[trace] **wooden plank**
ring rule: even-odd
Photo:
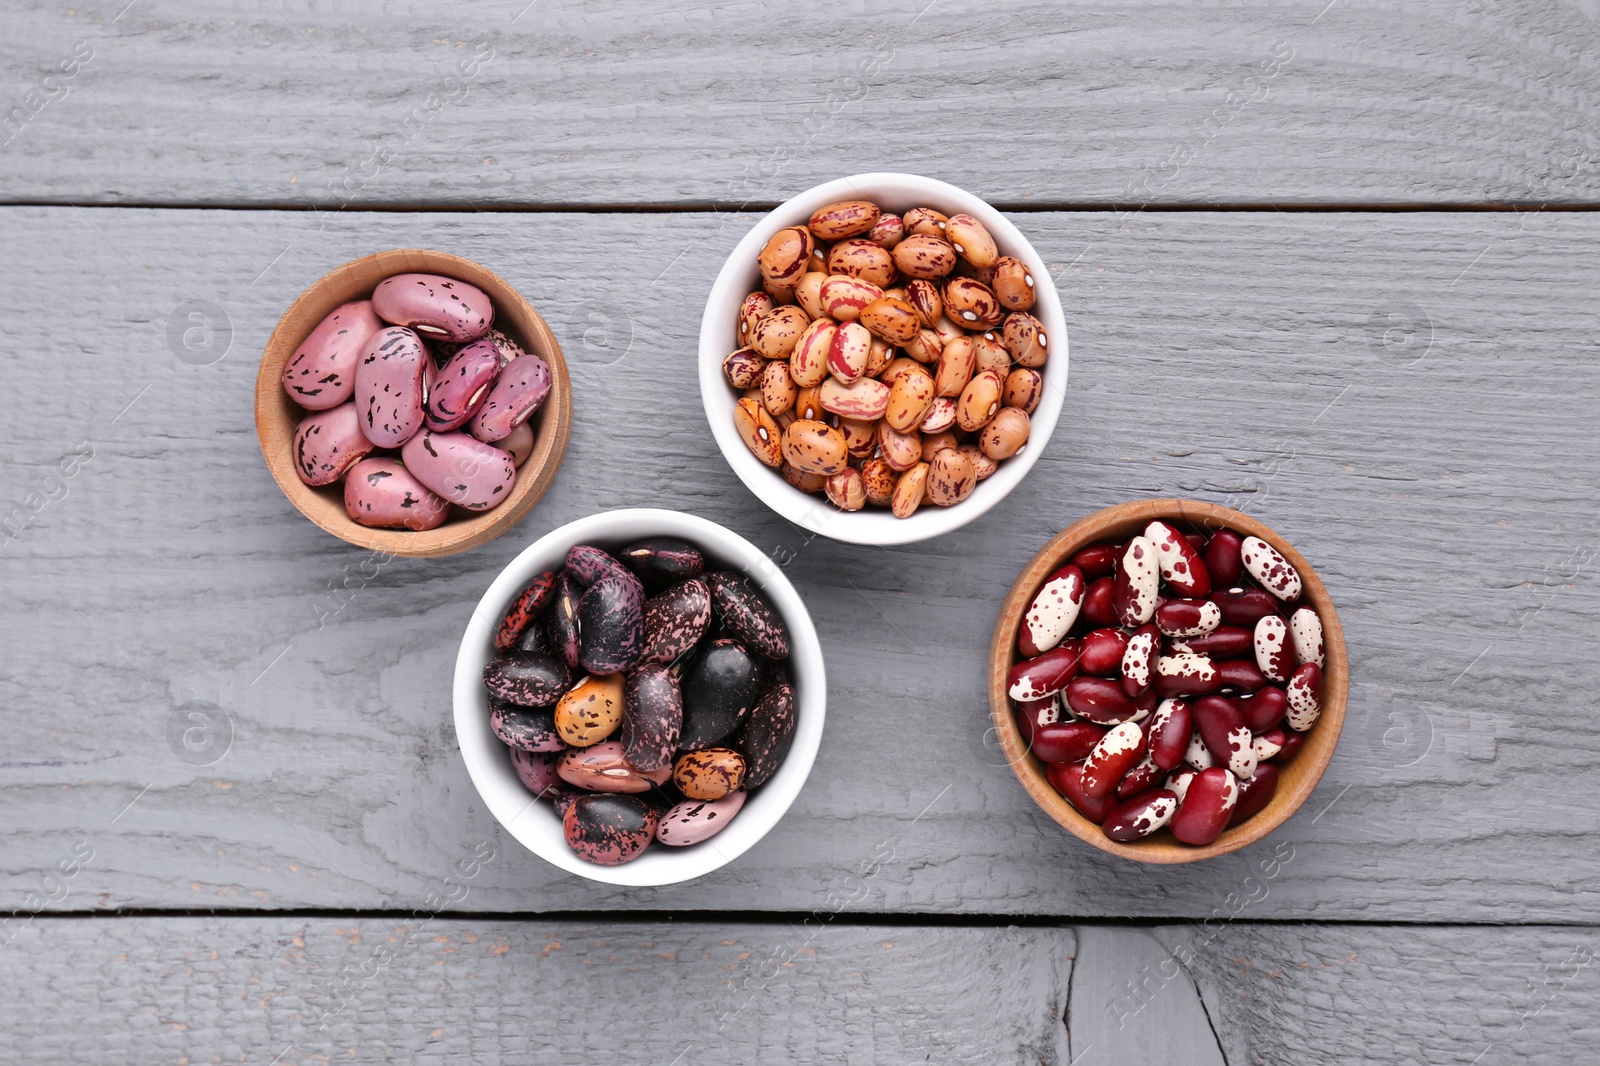
[[[415,907],[467,846],[504,839],[478,803],[452,742],[448,688],[457,640],[478,595],[505,561],[550,527],[602,508],[634,504],[684,507],[728,524],[780,557],[814,614],[831,667],[830,722],[812,779],[785,822],[737,864],[695,885],[655,891],[606,890],[557,873],[507,841],[462,907],[484,911],[813,909],[873,855],[885,855],[855,910],[1207,918],[1284,843],[1294,849],[1248,918],[1351,918],[1396,921],[1600,921],[1599,858],[1574,843],[1597,826],[1586,790],[1600,744],[1587,696],[1600,682],[1589,639],[1600,617],[1594,484],[1600,441],[1585,427],[1600,385],[1588,302],[1600,279],[1594,215],[1166,214],[1123,228],[1107,213],[1028,215],[1022,222],[1058,275],[1071,322],[1072,375],[1061,426],[1022,491],[964,530],[924,545],[878,550],[814,540],[763,510],[728,471],[704,426],[691,362],[708,282],[740,231],[705,215],[362,214],[320,225],[306,212],[0,209],[1,280],[21,308],[75,307],[72,313],[20,315],[9,329],[12,406],[0,497],[21,525],[0,547],[8,743],[0,770],[10,815],[0,873],[5,908]],[[1243,505],[1281,531],[1317,565],[1340,607],[1353,654],[1354,702],[1339,753],[1309,806],[1263,845],[1206,865],[1144,870],[1089,852],[1032,809],[985,735],[982,665],[1000,595],[1036,546],[1077,517],[1118,499],[1176,493]],[[311,278],[357,255],[395,245],[446,248],[498,269],[545,312],[569,353],[577,411],[570,452],[550,495],[506,538],[457,558],[375,564],[297,517],[270,482],[249,428],[254,362],[278,314]],[[231,323],[230,347],[174,355],[167,328],[178,305],[198,300]],[[212,747],[185,755],[189,703],[216,705]],[[94,854],[59,896],[41,877],[83,842]],[[59,485],[48,475],[84,444],[94,455]]]
[[[1070,929],[967,929],[834,925],[825,916],[796,924],[619,923],[464,921],[425,914],[365,918],[38,920],[25,942],[0,954],[0,971],[18,999],[0,1027],[17,1061],[86,1063],[236,1061],[280,1064],[387,1061],[546,1064],[798,1061],[878,1064],[977,1061],[1035,1066],[1070,1063],[1062,1017],[1072,964],[1073,938]]]
[[[1376,0],[1254,2],[1207,9],[1141,0],[1075,4],[836,3],[773,11],[758,2],[607,5],[506,1],[450,7],[185,0],[157,5],[101,0],[66,8],[39,0],[12,0],[0,60],[19,75],[0,97],[0,197],[9,202],[299,205],[337,211],[342,205],[721,204],[773,203],[828,178],[877,168],[932,173],[1003,204],[1596,202],[1599,140],[1592,18],[1553,0],[1502,0],[1484,5],[1414,5],[1402,12]]]

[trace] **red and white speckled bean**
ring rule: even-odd
[[[1181,533],[1168,523],[1157,520],[1149,523],[1144,532],[1144,538],[1151,542],[1157,552],[1160,576],[1176,593],[1186,597],[1205,597],[1211,589],[1211,578],[1205,563],[1200,555]]]
[[[1210,844],[1226,827],[1238,798],[1239,790],[1237,780],[1231,772],[1221,767],[1213,767],[1199,773],[1190,783],[1185,796],[1170,824],[1174,836],[1181,841],[1194,845]]]
[[[1258,763],[1263,763],[1273,758],[1282,750],[1281,744],[1267,734],[1253,737],[1252,744]]]
[[[1018,647],[1024,656],[1032,657],[1057,646],[1077,619],[1086,586],[1083,575],[1076,566],[1067,565],[1051,573],[1028,607],[1018,631]]]
[[[1241,560],[1245,568],[1265,589],[1284,602],[1292,602],[1300,597],[1302,590],[1301,577],[1292,565],[1272,546],[1259,538],[1253,536],[1245,538],[1241,550]]]
[[[1211,696],[1194,701],[1194,714],[1196,727],[1216,763],[1226,765],[1239,778],[1246,779],[1253,773],[1257,760],[1253,746],[1253,738],[1240,713],[1231,701],[1221,697]]]
[[[1180,804],[1184,801],[1189,785],[1198,774],[1193,768],[1185,766],[1169,776],[1164,784],[1164,788],[1173,792]]]
[[[1119,683],[1105,678],[1080,675],[1071,679],[1064,688],[1064,703],[1077,716],[1100,725],[1116,725],[1127,722],[1137,722],[1146,716],[1144,711],[1124,693]]]
[[[1148,689],[1152,682],[1159,651],[1159,629],[1153,625],[1146,625],[1141,627],[1128,639],[1119,665],[1123,690],[1129,697],[1136,697]]]
[[[1150,621],[1156,608],[1160,581],[1159,558],[1153,544],[1145,537],[1133,537],[1123,555],[1115,577],[1113,592],[1113,607],[1121,624],[1130,628],[1142,625]]]
[[[1263,675],[1270,681],[1281,683],[1287,680],[1294,665],[1294,656],[1289,647],[1287,624],[1278,615],[1267,615],[1258,620],[1253,633],[1253,642],[1256,662]]]
[[[1288,623],[1296,656],[1301,663],[1310,662],[1325,668],[1325,652],[1323,628],[1320,618],[1313,608],[1302,606],[1292,613]]]
[[[1179,803],[1176,794],[1166,789],[1157,789],[1122,802],[1108,814],[1102,828],[1110,839],[1125,842],[1145,838],[1167,825],[1177,810]]]
[[[1158,658],[1156,668],[1155,689],[1162,697],[1211,694],[1222,688],[1222,679],[1215,664],[1209,657],[1191,652],[1180,652],[1176,654]]]
[[[1185,763],[1198,771],[1202,771],[1215,765],[1216,761],[1200,733],[1197,729],[1192,731],[1185,754]]]
[[[1164,770],[1172,770],[1183,763],[1193,731],[1191,708],[1187,702],[1179,699],[1168,699],[1161,702],[1152,716],[1146,731],[1150,756],[1154,762]]]
[[[1143,794],[1156,787],[1166,771],[1155,763],[1147,751],[1143,759],[1124,775],[1123,779],[1118,785],[1115,793],[1119,800],[1125,800]]]
[[[1320,693],[1322,678],[1322,669],[1314,663],[1306,663],[1297,669],[1291,677],[1285,689],[1288,705],[1286,719],[1291,728],[1298,732],[1306,732],[1314,725],[1321,712]]]
[[[1220,626],[1222,619],[1221,609],[1209,599],[1177,599],[1166,601],[1156,608],[1154,619],[1161,632],[1169,636],[1180,638],[1200,637],[1210,633]]]
[[[1119,781],[1145,755],[1146,743],[1143,731],[1134,723],[1126,722],[1108,731],[1085,760],[1081,785],[1085,794],[1093,798],[1105,797],[1112,792]]]
[[[1061,690],[1077,674],[1079,658],[1079,643],[1075,640],[1069,640],[1038,656],[1016,663],[1009,672],[1007,682],[1008,696],[1019,701],[1039,700]]]

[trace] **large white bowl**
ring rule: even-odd
[[[720,525],[692,514],[640,507],[604,512],[563,525],[536,541],[509,563],[486,591],[467,626],[457,659],[453,697],[457,740],[473,783],[492,814],[520,843],[550,863],[591,880],[626,886],[661,886],[688,880],[714,871],[748,850],[780,820],[800,791],[812,767],[822,736],[826,702],[825,666],[817,634],[802,600],[775,563],[750,542]],[[639,539],[660,536],[679,537],[697,546],[706,555],[708,568],[743,571],[781,616],[791,637],[790,669],[796,693],[798,720],[790,752],[777,773],[751,796],[729,825],[710,840],[683,848],[653,844],[639,859],[617,867],[598,866],[580,859],[566,846],[561,823],[551,803],[534,800],[513,770],[508,749],[489,727],[488,696],[481,679],[484,667],[493,656],[492,634],[511,599],[538,573],[561,566],[570,546],[583,543],[614,550]]]
[[[917,542],[958,529],[995,506],[1024,478],[1046,446],[1055,427],[1064,398],[1068,368],[1067,333],[1060,299],[1044,262],[1022,233],[1005,217],[981,199],[953,185],[925,177],[898,173],[869,173],[833,180],[793,197],[763,218],[737,245],[712,287],[702,322],[699,351],[699,374],[704,407],[716,440],[730,466],[751,491],[778,514],[814,532],[845,542],[881,545]],[[756,259],[770,237],[781,228],[805,223],[816,209],[833,202],[850,199],[871,199],[886,211],[899,213],[917,206],[931,207],[946,214],[964,212],[974,216],[992,233],[1002,254],[1012,255],[1024,262],[1035,279],[1036,301],[1033,311],[1049,337],[1052,351],[1044,371],[1045,393],[1032,416],[1029,442],[961,503],[947,509],[925,504],[908,519],[897,519],[884,508],[846,513],[837,509],[823,497],[800,492],[755,458],[741,440],[733,424],[733,410],[740,394],[729,386],[722,373],[722,362],[737,346],[734,321],[743,298],[760,286]]]

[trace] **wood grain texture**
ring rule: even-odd
[[[762,509],[727,470],[703,422],[692,361],[702,300],[739,230],[708,215],[358,215],[321,223],[309,213],[11,208],[0,210],[1,280],[22,308],[4,341],[12,404],[0,476],[6,750],[0,768],[9,819],[0,866],[0,907],[34,909],[417,906],[468,844],[498,838],[460,763],[450,729],[449,683],[458,637],[479,593],[506,560],[556,523],[621,504],[683,507],[728,525],[784,560],[821,633],[832,685],[828,728],[811,780],[784,822],[740,861],[697,884],[656,891],[605,890],[561,875],[506,842],[464,907],[498,911],[812,909],[872,861],[860,910],[1206,918],[1280,841],[1299,850],[1250,917],[1413,921],[1600,920],[1589,787],[1600,746],[1589,694],[1600,686],[1591,637],[1600,623],[1595,486],[1600,440],[1588,427],[1600,380],[1591,310],[1600,220],[1590,215],[1163,214],[1122,226],[1108,213],[1030,215],[1020,221],[1056,276],[1069,312],[1073,366],[1061,426],[1026,484],[972,526],[922,546],[872,550],[813,539]],[[1227,502],[1272,525],[1316,566],[1339,608],[1351,656],[1352,693],[1342,742],[1317,793],[1276,835],[1235,855],[1181,868],[1145,869],[1085,847],[1034,808],[987,737],[985,651],[1003,593],[1032,552],[1071,521],[1110,503],[1160,494]],[[449,249],[501,273],[545,313],[569,357],[576,415],[568,454],[553,488],[517,529],[479,550],[443,560],[383,560],[326,536],[288,507],[259,458],[250,416],[256,359],[278,315],[312,278],[365,252],[400,245]],[[231,323],[231,346],[209,367],[182,362],[168,345],[167,317],[183,301],[204,301]],[[58,899],[41,878],[82,840],[95,854]]]
[[[976,5],[909,0],[773,6],[754,2],[605,5],[517,0],[456,6],[195,0],[159,4],[98,0],[66,7],[43,0],[6,0],[0,65],[17,72],[0,97],[0,197],[9,202],[302,205],[564,205],[772,203],[836,175],[883,169],[929,173],[1004,204],[1376,202],[1594,202],[1600,198],[1600,118],[1592,8],[1553,0],[1495,0],[1482,4],[1307,0],[1200,8],[1143,0],[1060,5],[1031,0]]]
[[[40,920],[0,955],[0,974],[16,996],[0,1022],[12,1061],[93,1063],[242,1061],[258,1063],[395,1062],[584,1066],[618,1062],[723,1064],[788,1061],[884,1064],[975,1061],[1033,1066],[1068,1066],[1063,1011],[1072,967],[1073,935],[1069,929],[927,929],[898,926],[751,924],[462,921],[425,915],[381,918]]]

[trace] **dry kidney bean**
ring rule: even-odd
[[[1034,754],[1044,761],[1051,763],[1070,763],[1080,761],[1088,756],[1107,730],[1090,722],[1075,721],[1050,723],[1039,726],[1032,734],[1031,745]]]
[[[1244,573],[1240,553],[1244,537],[1228,529],[1216,530],[1207,540],[1204,549],[1204,558],[1209,572],[1216,588],[1228,588],[1237,585]]]
[[[1182,842],[1198,846],[1208,844],[1215,840],[1227,826],[1238,798],[1238,784],[1233,774],[1225,768],[1215,766],[1202,771],[1189,783],[1185,796],[1170,824],[1174,836]]]
[[[1159,704],[1150,721],[1147,731],[1149,753],[1152,760],[1157,766],[1165,770],[1172,770],[1183,763],[1193,729],[1190,704],[1180,699],[1166,699]]]
[[[1286,682],[1294,664],[1293,655],[1288,643],[1288,627],[1281,617],[1275,614],[1264,616],[1258,620],[1253,633],[1253,642],[1256,664],[1267,680],[1279,683]]]
[[[1080,783],[1084,794],[1092,798],[1102,798],[1114,793],[1115,788],[1125,774],[1135,766],[1146,752],[1146,741],[1143,731],[1134,722],[1123,722],[1107,732],[1096,745],[1084,762]]]
[[[1301,577],[1291,564],[1272,546],[1258,537],[1246,537],[1241,548],[1241,559],[1244,567],[1259,584],[1281,601],[1291,602],[1299,598],[1302,590]]]
[[[1264,809],[1274,796],[1279,782],[1280,774],[1278,767],[1269,764],[1256,767],[1253,777],[1238,781],[1238,794],[1235,806],[1229,820],[1229,826],[1240,824]]]
[[[1114,794],[1091,796],[1084,791],[1082,781],[1085,767],[1083,762],[1068,764],[1046,764],[1047,780],[1057,792],[1063,796],[1084,816],[1097,824],[1102,822],[1116,805],[1116,798]]]
[[[1103,828],[1109,839],[1125,842],[1141,839],[1150,835],[1169,823],[1178,809],[1178,799],[1175,793],[1166,789],[1156,789],[1121,802],[1108,813],[1103,821]]]
[[[1129,634],[1119,629],[1103,627],[1088,632],[1083,636],[1080,669],[1085,674],[1102,677],[1113,677],[1120,676],[1123,658],[1130,638]]]
[[[1080,643],[1076,640],[1068,640],[1038,656],[1016,663],[1008,673],[1007,690],[1011,699],[1019,701],[1033,701],[1045,698],[1065,687],[1076,675],[1079,668]]]
[[[497,656],[484,669],[492,731],[512,749],[514,769],[536,798],[556,801],[568,844],[585,860],[608,865],[632,860],[656,838],[657,816],[665,810],[671,825],[658,839],[683,846],[706,840],[737,814],[748,792],[760,788],[780,769],[792,744],[798,714],[794,688],[782,661],[790,646],[781,619],[757,589],[740,575],[718,571],[700,577],[707,561],[695,546],[673,537],[635,541],[615,553],[590,545],[572,545],[560,569],[541,574],[511,600],[494,634]],[[645,585],[665,590],[644,602]],[[589,671],[574,680],[568,661]]]
[[[328,314],[297,348],[285,366],[283,382],[286,393],[300,406],[313,411],[328,410],[350,400],[353,394],[357,363],[369,339],[383,328],[383,323],[374,311],[370,300],[358,300],[341,305]]]
[[[756,264],[760,287],[743,300],[734,325],[735,350],[723,361],[724,374],[732,388],[744,391],[733,415],[740,437],[759,460],[803,492],[824,494],[841,511],[887,506],[897,517],[908,518],[922,505],[957,506],[1004,462],[1025,448],[1043,391],[1049,339],[1027,310],[1034,301],[1034,277],[1019,259],[1004,256],[987,229],[974,215],[913,208],[902,216],[886,214],[868,200],[828,204],[803,225],[787,227],[770,237]],[[840,429],[828,416],[852,421],[842,449],[804,422]],[[899,475],[886,486],[883,467]]]
[[[1321,620],[1312,606],[1289,606],[1257,583],[1264,580],[1291,589],[1285,570],[1256,544],[1254,568],[1244,559],[1248,539],[1223,529],[1207,538],[1176,521],[1156,520],[1130,542],[1092,544],[1071,554],[1067,564],[1085,586],[1073,618],[1060,629],[1058,655],[1017,662],[1007,679],[1018,729],[1041,758],[1064,760],[1045,764],[1050,784],[1085,815],[1108,827],[1109,798],[1133,806],[1164,789],[1172,798],[1171,834],[1185,843],[1209,843],[1227,827],[1259,814],[1272,801],[1283,765],[1294,758],[1320,711],[1325,651]],[[1026,618],[1016,633],[1019,651],[1038,650]],[[1148,621],[1136,621],[1148,605]],[[1111,739],[1121,729],[1125,744]],[[1131,576],[1140,569],[1154,578]]]
[[[1118,683],[1104,678],[1080,675],[1069,680],[1064,689],[1064,700],[1067,707],[1077,716],[1100,725],[1113,726],[1138,720],[1143,715],[1137,703],[1126,695]]]
[[[1069,564],[1051,573],[1035,595],[1023,617],[1018,633],[1018,648],[1022,655],[1030,658],[1049,650],[1059,644],[1076,621],[1085,591],[1084,575],[1078,567]]]
[[[1141,535],[1130,540],[1120,560],[1115,578],[1113,604],[1118,622],[1125,627],[1135,627],[1150,621],[1155,611],[1160,578],[1158,557],[1153,544]]]

